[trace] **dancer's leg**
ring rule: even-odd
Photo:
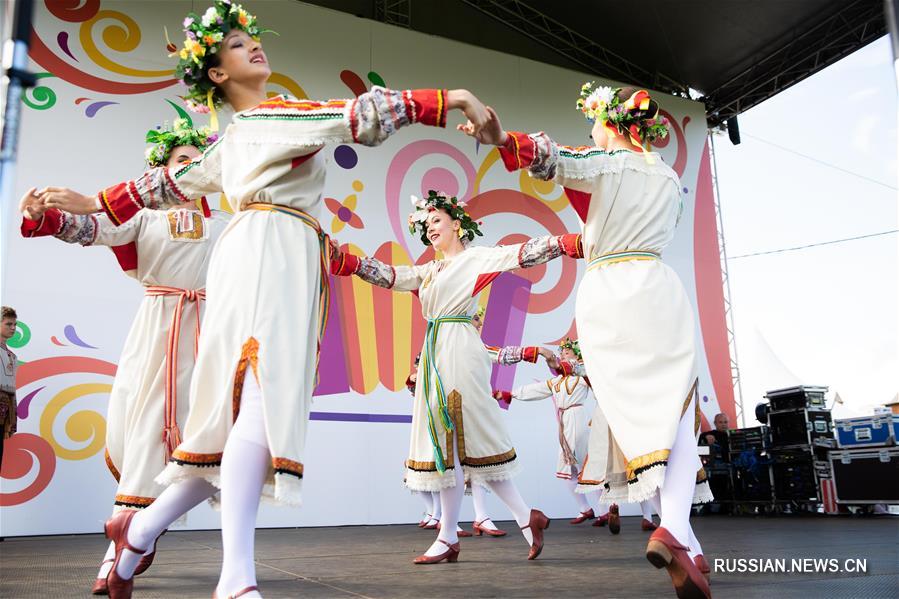
[[[435,524],[441,520],[442,514],[441,500],[440,497],[441,496],[440,492],[430,492],[432,500],[433,508],[431,522],[430,520],[429,524]]]
[[[510,480],[504,480],[500,481],[487,481],[489,488],[510,510],[519,526],[522,527],[528,526],[530,522],[530,514],[531,510],[524,501],[519,492],[516,485]],[[533,536],[530,528],[524,528],[521,532],[529,545],[533,545]]]
[[[222,598],[248,587],[256,585],[254,558],[255,526],[261,492],[272,461],[266,436],[262,392],[252,372],[248,370],[244,380],[239,415],[229,435],[222,457],[221,478],[222,492],[221,497],[223,560],[222,569],[217,588],[217,595]],[[251,593],[247,597],[257,596]]]
[[[475,522],[478,522],[480,527],[489,530],[498,530],[490,518],[486,505],[486,498],[487,492],[486,488],[478,484],[472,483],[471,487],[472,491],[472,496],[475,513]]]
[[[425,505],[424,516],[420,519],[420,523],[428,523],[432,517],[434,512],[434,505],[432,493],[425,491],[415,491],[413,492],[422,499]]]
[[[97,575],[97,579],[106,579],[109,572],[112,566],[112,562],[107,560],[113,560],[115,557],[115,544],[111,541],[103,558],[103,562]]]
[[[165,529],[199,503],[215,494],[218,490],[212,484],[201,478],[190,478],[174,484],[165,489],[153,503],[133,516],[128,530],[127,541],[132,547],[147,549],[151,548],[155,540]],[[130,579],[143,554],[124,549],[116,569],[118,576],[123,579]]]
[[[696,452],[696,439],[694,433],[694,398],[690,403],[679,423],[675,439],[669,456],[666,474],[660,493],[661,505],[661,526],[667,529],[680,544],[690,546],[690,527],[689,520],[695,486],[697,457]]]
[[[586,497],[586,495],[576,492],[577,484],[577,477],[573,477],[570,479],[562,479],[569,491],[571,493],[575,500],[581,513],[585,513],[591,509]]]
[[[441,526],[437,539],[424,554],[428,556],[435,556],[447,552],[447,546],[440,541],[451,544],[458,543],[457,526],[465,487],[463,470],[458,458],[458,452],[455,448],[455,437],[454,439],[454,468],[448,474],[454,477],[455,485],[441,490],[439,494],[442,513],[440,520]]]
[[[640,502],[642,516],[645,520],[652,521],[652,506],[650,500],[645,500]]]

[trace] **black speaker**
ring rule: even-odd
[[[741,142],[738,121],[736,116],[728,118],[726,122],[729,138],[733,145],[739,145]]]

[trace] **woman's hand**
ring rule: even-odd
[[[34,221],[40,220],[47,208],[36,193],[36,188],[33,187],[26,192],[20,201],[19,208],[20,211],[26,219]]]
[[[549,368],[556,370],[560,368],[560,363],[559,359],[552,351],[547,348],[539,348],[538,351],[539,354],[544,357]]]
[[[486,109],[490,117],[487,123],[479,131],[475,128],[474,124],[470,121],[463,125],[457,125],[457,130],[475,138],[482,144],[488,145],[503,146],[509,137],[503,128],[496,111],[487,105]]]
[[[56,208],[73,214],[80,215],[92,214],[101,210],[96,198],[83,195],[67,188],[57,187],[47,187],[38,192],[38,194],[45,208]]]
[[[447,92],[447,109],[460,109],[465,115],[472,127],[475,133],[479,132],[491,119],[490,113],[480,100],[467,90],[461,89],[456,90],[451,90]]]

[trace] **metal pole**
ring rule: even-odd
[[[710,129],[709,134],[709,143],[713,183],[715,209],[718,222],[718,237],[723,284],[726,325],[730,355],[730,361],[732,376],[732,382],[735,392],[735,405],[737,409],[737,419],[741,426],[746,427],[746,417],[743,405],[743,397],[737,352],[737,348],[729,279],[728,264],[718,181],[717,163],[714,145],[714,135]]]
[[[33,0],[16,0],[14,27],[12,39],[12,57],[10,67],[5,74],[7,81],[6,100],[3,118],[2,141],[0,148],[0,249],[2,253],[0,260],[0,294],[5,295],[8,251],[8,240],[6,234],[8,230],[8,219],[13,212],[16,158],[22,107],[21,99],[26,89],[33,86],[35,82],[34,75],[27,71],[29,45],[33,11]]]
[[[894,69],[897,80],[897,87],[899,87],[899,2],[896,0],[884,0],[885,17],[891,40],[891,45],[894,61]]]

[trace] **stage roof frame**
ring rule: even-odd
[[[502,0],[304,0],[310,3],[382,22],[589,73],[601,77],[694,98],[705,103],[709,127],[716,127],[886,34],[883,0],[646,0],[640,4],[606,1]]]

